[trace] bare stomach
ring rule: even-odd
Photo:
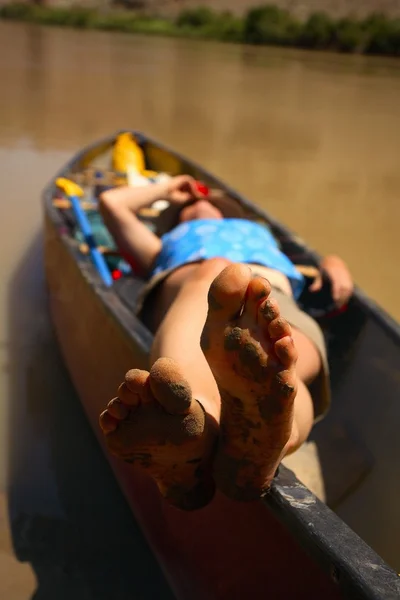
[[[252,269],[253,273],[265,278],[268,279],[271,285],[278,288],[283,292],[289,296],[293,296],[291,285],[288,278],[284,274],[279,271],[261,265],[255,264],[247,264]]]
[[[272,286],[276,287],[288,295],[292,297],[292,289],[288,278],[282,273],[280,271],[257,264],[246,263],[246,265],[250,267],[254,274],[256,274],[268,279]],[[166,279],[163,284],[163,287],[168,287],[175,292],[191,277],[198,267],[199,263],[191,263],[182,266],[171,273]]]
[[[183,285],[194,276],[200,263],[190,263],[178,268],[169,275],[162,283],[156,291],[154,301],[151,320],[148,325],[153,332],[158,328],[168,309],[172,304]],[[289,296],[293,295],[290,283],[287,277],[277,270],[256,264],[246,264],[252,269],[253,273],[268,279],[272,286],[276,287]]]

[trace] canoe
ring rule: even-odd
[[[379,554],[393,565],[400,564],[400,527],[394,500],[399,492],[398,465],[400,450],[397,428],[400,416],[400,327],[358,288],[346,311],[320,318],[328,344],[332,377],[333,405],[328,417],[315,427],[299,468],[319,469],[323,502],[286,467],[282,465],[267,497],[258,503],[235,503],[218,494],[209,507],[193,512],[180,511],[164,503],[150,477],[105,453],[119,484],[177,599],[219,600],[253,598],[400,598],[399,577]],[[104,243],[99,252],[91,231],[79,239],[79,217],[70,202],[60,196],[56,180],[60,177],[80,183],[86,194],[78,209],[85,214],[96,213],[92,203],[102,185],[117,184],[127,175],[111,169],[111,158],[118,132],[80,151],[57,174],[44,191],[45,239],[45,263],[51,315],[63,357],[93,430],[104,448],[98,425],[98,415],[115,392],[126,371],[132,367],[146,368],[153,335],[133,311],[144,281],[111,261],[121,259]],[[170,174],[187,173],[230,198],[224,209],[227,214],[251,215],[268,224],[288,255],[297,257],[297,263],[317,266],[319,256],[287,228],[199,166],[138,132],[132,132],[144,154],[147,169]],[[168,211],[151,210],[142,216],[153,226],[168,227]],[[101,255],[113,278],[105,281],[90,247]],[[364,540],[340,518],[341,513]]]

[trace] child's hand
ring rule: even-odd
[[[168,181],[167,198],[171,203],[179,205],[203,197],[203,196],[199,191],[195,179],[188,175],[179,175]]]
[[[332,287],[332,296],[337,307],[339,308],[345,305],[353,294],[354,284],[349,269],[342,259],[334,255],[327,255],[322,261],[320,266],[328,275],[331,281]],[[322,278],[317,278],[309,288],[310,292],[316,292],[321,288]]]

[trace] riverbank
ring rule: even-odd
[[[400,19],[392,19],[381,14],[376,13],[362,19],[352,18],[333,19],[321,12],[312,14],[304,21],[299,20],[287,11],[271,5],[258,7],[248,10],[242,18],[227,12],[216,12],[206,7],[183,11],[175,18],[149,16],[145,13],[122,10],[102,11],[78,7],[45,7],[29,4],[17,4],[13,3],[0,6],[0,18],[41,24],[91,29],[213,40],[248,44],[285,46],[310,49],[392,56],[400,56]]]

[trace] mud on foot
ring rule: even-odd
[[[268,281],[260,277],[253,277],[250,268],[235,264],[228,267],[213,281],[209,293],[209,309],[201,341],[202,348],[219,387],[222,402],[220,426],[220,440],[214,467],[214,477],[218,488],[226,495],[237,500],[254,500],[262,496],[268,488],[281,459],[285,453],[285,447],[291,435],[293,418],[293,405],[296,394],[297,380],[295,370],[297,352],[293,344],[290,326],[280,314],[277,302],[270,297],[271,287]]]
[[[193,510],[207,505],[214,496],[215,487],[212,476],[211,455],[215,447],[216,427],[199,402],[192,398],[191,389],[177,365],[172,359],[160,358],[153,366],[150,372],[134,369],[128,372],[118,391],[118,397],[110,401],[106,409],[100,416],[100,425],[106,437],[107,444],[111,453],[124,460],[139,465],[153,477],[160,491],[170,504],[185,510]]]

